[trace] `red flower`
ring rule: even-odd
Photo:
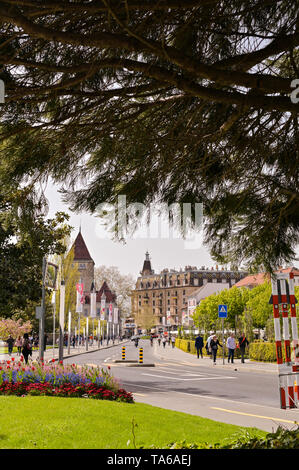
[[[62,366],[63,362],[64,361],[59,361],[59,365],[60,363]]]
[[[16,359],[14,358],[10,359],[13,361]]]

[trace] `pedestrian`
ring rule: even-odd
[[[244,358],[245,354],[245,349],[249,344],[249,343],[245,335],[245,333],[242,333],[242,336],[238,339],[239,343],[239,345],[241,356],[241,363],[243,363],[245,362]]]
[[[205,345],[208,356],[209,354],[212,360],[212,354],[210,346],[210,343],[214,335],[214,333],[210,333],[212,334],[207,338],[206,347]]]
[[[169,334],[168,339],[168,343],[170,347],[171,342],[171,338]]]
[[[38,348],[39,342],[39,337],[37,334],[34,339],[34,347],[37,348]]]
[[[202,359],[203,357],[202,349],[204,344],[203,339],[203,338],[200,334],[196,337],[195,342],[195,347],[197,351],[197,358],[199,358],[199,353],[201,356]]]
[[[161,338],[159,335],[158,340],[158,344],[160,347],[161,342]]]
[[[165,335],[162,340],[163,347],[165,348],[166,342],[167,341]]]
[[[150,336],[150,342],[152,348],[153,345],[153,336]]]
[[[176,347],[175,346],[175,338],[173,335],[171,339],[172,344],[172,348]]]
[[[16,340],[15,344],[17,348],[17,354],[20,355],[21,355],[22,344],[22,340],[21,336],[18,336],[17,340]]]
[[[12,335],[9,335],[8,339],[6,341],[8,345],[8,354],[11,355],[11,353],[12,353],[15,340],[12,337]]]
[[[219,342],[219,341],[216,335],[214,335],[211,340],[210,342],[210,346],[213,360],[213,365],[216,365],[216,358],[217,354],[218,346],[223,347]]]
[[[236,344],[235,340],[234,333],[231,333],[231,334],[227,339],[226,345],[228,349],[228,363],[229,363],[231,359],[231,363],[234,363],[234,353],[236,348]]]
[[[28,332],[23,335],[22,349],[22,353],[25,360],[25,363],[28,364],[28,358],[30,354],[32,357],[32,344],[29,338]]]

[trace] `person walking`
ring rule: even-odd
[[[22,344],[22,340],[21,336],[18,336],[17,340],[16,340],[15,344],[17,348],[17,354],[20,355],[21,355]]]
[[[172,344],[172,348],[176,347],[175,346],[175,338],[173,335],[171,339]]]
[[[25,360],[25,363],[28,364],[28,358],[30,354],[32,357],[32,344],[29,338],[28,332],[23,335],[22,350],[22,354]]]
[[[210,333],[212,334],[207,338],[206,347],[205,345],[208,356],[209,354],[211,359],[212,359],[212,354],[211,350],[210,343],[214,335],[214,333]]]
[[[239,343],[239,345],[241,356],[241,363],[243,363],[245,362],[244,358],[245,354],[245,349],[249,344],[249,343],[245,335],[245,333],[242,333],[242,336],[238,339]]]
[[[195,342],[195,347],[197,351],[197,358],[199,358],[199,353],[201,356],[202,359],[203,357],[202,349],[204,344],[203,342],[203,338],[200,334],[196,337]]]
[[[161,338],[159,335],[158,340],[158,344],[160,347],[161,342]]]
[[[8,345],[8,354],[11,355],[15,341],[12,337],[12,335],[9,335],[8,339],[6,341]]]
[[[153,337],[151,334],[150,339],[151,348],[153,345]]]
[[[216,335],[214,335],[211,340],[210,342],[210,346],[212,354],[213,361],[213,365],[216,365],[216,358],[217,354],[218,346],[223,347],[219,342],[219,341]]]
[[[163,346],[165,349],[166,341],[167,341],[165,335],[162,340]]]
[[[234,353],[236,348],[236,344],[234,334],[233,332],[227,339],[226,345],[228,349],[228,363],[229,363],[231,359],[231,363],[234,363]]]

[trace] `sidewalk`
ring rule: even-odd
[[[197,358],[197,355],[192,354],[185,352],[178,348],[174,348],[170,345],[166,344],[165,349],[161,343],[160,347],[155,340],[153,351],[154,355],[160,360],[171,361],[206,367],[216,370],[220,368],[225,370],[238,369],[238,372],[243,372],[252,371],[256,372],[278,374],[278,368],[276,363],[269,363],[252,361],[248,359],[245,359],[245,363],[241,363],[241,359],[235,359],[233,364],[227,362],[227,358],[224,359],[224,365],[223,363],[222,350],[220,349],[217,359],[216,366],[214,366],[210,357]]]
[[[115,340],[115,344],[110,340],[108,346],[105,341],[99,349],[97,342],[93,346],[88,344],[88,351],[86,351],[86,346],[74,347],[70,346],[70,353],[68,353],[68,348],[64,346],[63,355],[63,359],[65,359],[74,356],[91,353],[92,352],[100,351],[104,349],[108,349],[115,346],[123,344],[128,342],[127,339],[119,342]],[[44,361],[48,362],[54,359],[57,361],[59,356],[59,348],[57,347],[55,348],[48,348],[44,353]],[[8,353],[0,354],[0,361],[9,360],[14,357],[16,361],[19,357],[16,352],[9,355]],[[29,360],[35,361],[39,358],[39,353],[38,349],[34,349],[31,356],[33,357],[29,356]]]

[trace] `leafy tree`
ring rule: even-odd
[[[65,223],[68,217],[62,213],[57,213],[55,219],[46,219],[41,211],[42,207],[36,203],[33,190],[29,195],[26,189],[20,189],[6,193],[4,191],[0,193],[0,314],[4,317],[10,317],[15,313],[19,318],[22,311],[29,307],[33,317],[35,303],[40,303],[41,295],[42,267],[43,257],[56,253],[63,253],[65,249],[62,242],[65,235],[70,232],[70,227]]]
[[[2,106],[0,184],[10,184],[41,179],[51,176],[70,191],[65,195],[75,209],[85,209],[94,212],[100,202],[115,202],[119,194],[126,194],[128,202],[204,202],[206,243],[211,247],[214,258],[223,263],[229,261],[262,264],[269,270],[294,258],[298,235],[298,116],[299,104],[290,99],[292,80],[298,78],[298,5],[292,0],[235,0],[225,3],[217,0],[107,1],[1,0],[0,51],[1,75],[6,87],[6,102]],[[74,191],[83,178],[84,184]]]
[[[122,314],[127,315],[131,312],[131,292],[135,286],[135,280],[131,274],[125,275],[121,274],[118,268],[114,266],[106,266],[102,265],[95,268],[95,276],[96,286],[99,291],[104,281],[106,281],[111,291],[115,292],[116,296],[120,296],[117,302],[122,313]]]
[[[249,293],[249,298],[246,304],[247,309],[249,310],[252,316],[254,328],[264,328],[269,317],[273,316],[273,306],[269,302],[271,295],[272,291],[270,282],[266,282],[252,289]]]
[[[248,298],[248,289],[233,287],[230,289],[226,289],[217,294],[211,295],[202,300],[197,308],[193,317],[195,324],[206,331],[219,329],[221,325],[221,321],[218,317],[218,305],[224,304],[228,306],[228,315],[226,320],[225,318],[225,325],[233,330],[236,326],[236,318],[242,315]]]
[[[6,340],[10,334],[15,340],[18,336],[23,336],[24,333],[28,333],[31,332],[32,328],[30,321],[22,322],[20,319],[16,320],[11,318],[7,318],[5,319],[1,318],[0,321],[0,337],[4,340]]]

